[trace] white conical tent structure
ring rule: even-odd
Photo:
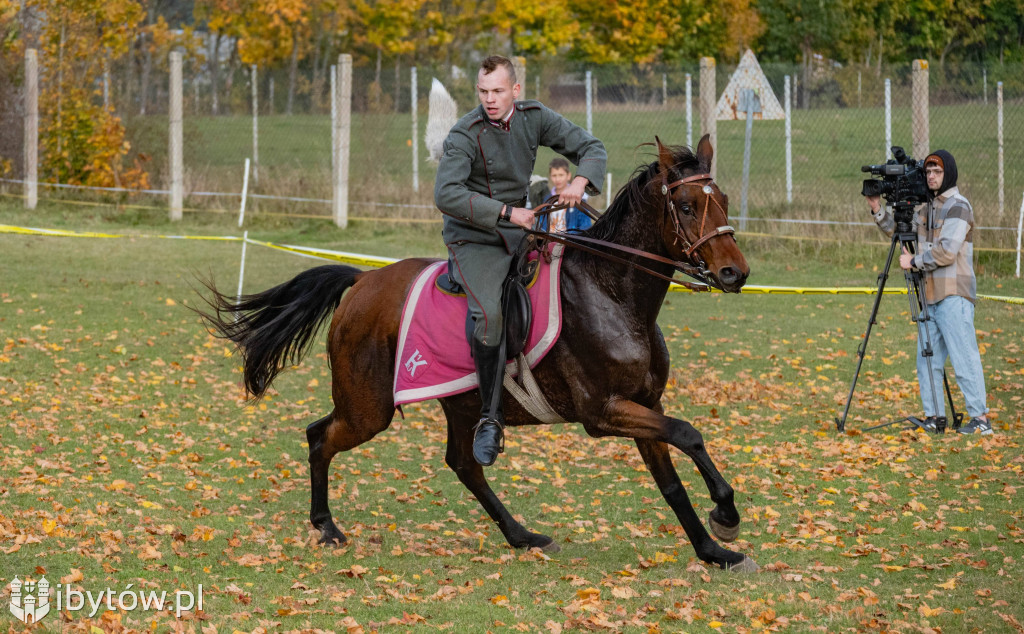
[[[717,104],[715,116],[717,120],[741,120],[746,118],[746,114],[740,107],[740,98],[743,90],[750,89],[756,91],[762,111],[753,113],[753,118],[765,120],[776,119],[785,119],[785,114],[783,108],[775,95],[752,51],[748,49],[742,58]]]

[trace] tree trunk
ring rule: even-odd
[[[229,57],[225,82],[224,81],[225,99],[225,104],[228,115],[232,114],[231,109],[232,104],[233,84],[236,70],[240,64],[236,52],[233,50]]]
[[[287,115],[291,116],[293,113],[293,106],[296,87],[297,72],[298,54],[299,46],[297,34],[293,32],[293,44],[289,67],[289,82],[287,106]]]
[[[145,49],[140,89],[140,115],[145,115],[147,111],[148,102],[150,90],[150,81],[152,65],[152,51],[147,41],[149,38],[143,33],[141,37]]]
[[[211,111],[214,116],[219,115],[219,50],[221,34],[215,33],[211,41],[211,49],[209,57],[211,84],[211,96],[212,102],[211,107]]]
[[[881,75],[882,64],[884,48],[884,43],[883,36],[880,32],[879,37],[879,48],[877,57],[878,61],[877,62],[876,77],[880,77]]]
[[[313,69],[312,92],[312,102],[311,106],[313,110],[318,112],[323,104],[323,90],[324,82],[322,72],[320,67],[321,63],[322,35],[318,40],[314,50],[314,56],[312,65]]]
[[[396,114],[400,111],[401,88],[400,65],[400,57],[396,57],[395,62],[395,75],[394,98],[394,110]]]
[[[382,52],[378,48],[376,57],[375,76],[374,84],[377,89],[373,91],[374,99],[374,110],[379,112],[381,96],[381,74]]]
[[[804,79],[802,87],[802,94],[801,101],[802,108],[807,109],[809,106],[809,89],[812,67],[812,50],[810,44],[805,41],[801,47],[804,59]]]

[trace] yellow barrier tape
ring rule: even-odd
[[[876,293],[878,287],[796,287],[747,285],[742,288],[741,293],[750,294],[808,295],[870,295]],[[884,294],[907,294],[907,289],[894,287],[884,289]],[[696,292],[674,283],[668,288],[672,292]],[[712,289],[712,292],[722,293],[719,289]]]
[[[323,259],[377,268],[389,265],[399,261],[397,259],[321,249],[292,245],[284,245],[255,240],[249,237],[248,242],[254,244],[277,250],[289,252],[308,257]]]
[[[151,238],[222,241],[241,241],[242,237],[234,236],[194,236],[163,234],[115,234],[55,229],[48,229],[29,227],[21,227],[6,225],[0,225],[0,233],[7,233],[25,235],[34,235],[56,237],[114,238]]]
[[[295,245],[279,244],[248,238],[249,243],[306,257],[342,262],[354,265],[377,268],[386,266],[400,261],[393,258],[329,250]],[[62,237],[113,238],[150,238],[221,241],[242,241],[240,236],[197,236],[154,234],[114,234],[0,225],[0,233]],[[874,295],[877,291],[877,287],[802,287],[747,285],[740,292],[746,294],[803,295]],[[995,296],[978,294],[978,298],[1024,306],[1024,298],[1005,296]],[[894,287],[884,289],[883,294],[900,295],[908,294],[906,288]],[[687,288],[674,283],[668,289],[672,292],[694,292]],[[712,292],[723,292],[712,288]]]

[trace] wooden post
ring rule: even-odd
[[[912,123],[913,157],[919,161],[927,156],[929,147],[929,79],[928,60],[917,59],[913,61],[912,70]]]
[[[1004,188],[1005,184],[1004,173],[1004,125],[1003,94],[1003,81],[997,82],[997,125],[998,147],[998,213],[999,223],[1001,224],[1004,213]]]
[[[786,174],[786,200],[788,204],[792,204],[793,198],[792,148],[791,117],[791,93],[790,76],[786,74],[784,82],[785,126],[785,152]]]
[[[592,75],[592,71],[588,70],[585,73],[586,89],[585,87],[586,105],[586,124],[588,133],[593,134],[593,106]]]
[[[418,158],[418,127],[417,66],[411,67],[411,86],[410,90],[411,100],[412,136],[411,135],[412,158],[412,177],[413,191],[418,193],[419,189]]]
[[[526,72],[526,61],[524,57],[520,56],[517,56],[512,59],[513,65],[516,75],[516,82],[520,84],[521,88],[519,99],[520,100],[526,99],[526,89],[525,91],[527,77]]]
[[[25,49],[25,94],[24,143],[24,166],[23,183],[25,199],[24,205],[26,209],[35,209],[38,201],[38,90],[39,86],[38,77],[38,55],[36,49]]]
[[[170,52],[170,79],[169,94],[170,98],[169,111],[169,135],[169,153],[171,185],[170,190],[170,220],[179,222],[182,218],[183,204],[183,133],[182,110],[182,55],[180,51]]]
[[[252,175],[254,184],[258,183],[258,168],[259,164],[258,143],[258,76],[257,67],[254,63],[251,67],[251,76],[252,88],[251,92],[252,108],[253,145],[252,168]]]
[[[693,148],[692,135],[692,75],[688,72],[685,76],[685,95],[686,103],[685,107],[686,119],[686,143],[687,147]]]
[[[703,134],[709,134],[712,146],[715,150],[711,167],[711,172],[713,179],[716,174],[718,152],[717,139],[717,121],[715,116],[717,91],[716,86],[716,65],[714,57],[701,57],[700,62],[700,115]]]
[[[884,100],[885,100],[884,114],[885,118],[885,146],[883,156],[887,156],[887,160],[893,158],[891,153],[892,141],[892,118],[891,95],[891,78],[886,78],[884,82],[885,92]]]
[[[336,84],[337,95],[336,142],[336,152],[333,163],[335,172],[333,199],[333,216],[335,224],[340,228],[347,228],[348,219],[349,166],[351,123],[352,75],[352,57],[348,53],[339,55],[337,67],[338,77]]]

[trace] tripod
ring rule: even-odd
[[[916,252],[917,236],[910,223],[900,219],[912,217],[912,205],[897,202],[895,206],[896,229],[893,234],[884,269],[878,276],[878,286],[864,337],[858,349],[858,359],[849,394],[841,417],[835,417],[837,432],[844,433],[846,421],[872,329],[876,319],[891,265],[894,257],[898,257],[904,246],[911,254]],[[912,270],[904,270],[911,315],[911,320],[919,325],[919,337],[923,332],[924,344],[921,352],[922,356],[929,358],[933,356],[930,332],[927,327],[921,327],[922,323],[930,320],[927,303],[921,291],[922,274],[918,271]],[[934,433],[944,433],[946,429],[946,417],[938,417],[940,397],[935,389],[933,372],[928,371],[928,378],[930,382],[933,408],[937,416]],[[943,369],[943,381],[945,394],[952,414],[952,429],[957,430],[961,425],[964,414],[957,412],[953,403],[948,378]],[[930,431],[920,419],[909,416],[867,428],[867,431],[894,424],[906,420],[916,426]],[[897,251],[897,245],[902,248]]]

